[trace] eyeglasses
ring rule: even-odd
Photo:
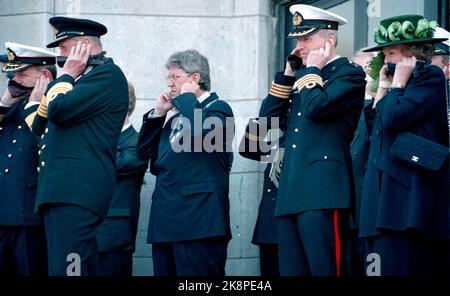
[[[173,81],[173,82],[177,80],[181,77],[185,75],[189,76],[192,74],[188,73],[184,73],[180,74],[172,75],[166,77],[166,81]]]

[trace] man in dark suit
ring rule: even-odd
[[[349,146],[354,134],[363,105],[365,86],[365,75],[362,68],[337,55],[336,51],[338,26],[346,23],[345,19],[327,11],[306,5],[294,5],[289,9],[293,15],[293,29],[288,37],[297,39],[296,47],[288,58],[285,71],[276,75],[269,94],[262,104],[259,116],[287,118],[287,124],[281,126],[285,131],[285,151],[275,213],[280,219],[278,224],[280,275],[322,275],[333,276],[340,275],[343,263],[349,210],[353,205],[354,190]]]
[[[31,131],[30,126],[49,82],[56,77],[55,54],[43,49],[15,43],[7,42],[6,46],[8,53],[2,72],[7,73],[9,77],[14,77],[9,80],[8,87],[1,99],[0,106],[0,275],[34,276],[47,274],[46,249],[45,234],[42,219],[33,213],[37,184],[38,151],[37,147],[38,141]]]
[[[147,168],[148,159],[144,159],[138,156],[136,150],[138,139],[138,134],[129,121],[129,117],[133,113],[136,103],[136,98],[134,88],[129,82],[129,110],[122,129],[117,146],[116,165],[117,171],[116,184],[114,190],[113,197],[107,215],[99,227],[97,234],[97,241],[99,246],[101,274],[103,276],[132,276],[132,256],[135,249],[135,242],[138,224],[140,204],[140,194],[144,176]]]
[[[224,275],[228,242],[231,237],[229,215],[229,175],[232,163],[232,153],[231,144],[234,134],[233,113],[229,105],[214,93],[210,93],[210,81],[208,60],[196,50],[186,50],[172,55],[167,61],[169,93],[164,93],[158,98],[155,108],[144,115],[138,143],[138,153],[145,157],[150,157],[150,172],[156,176],[156,185],[153,193],[147,241],[152,244],[154,275]]]
[[[277,229],[277,220],[274,214],[278,189],[278,180],[273,180],[281,166],[282,157],[279,152],[285,148],[280,148],[281,139],[277,139],[276,136],[267,138],[258,136],[264,133],[264,119],[261,125],[258,118],[250,118],[246,128],[245,133],[240,143],[239,152],[242,157],[265,163],[267,164],[264,174],[264,178],[263,191],[258,211],[258,214],[252,238],[252,243],[259,246],[260,258],[260,272],[261,276],[279,276],[278,244]]]
[[[38,190],[36,204],[36,208],[44,218],[48,248],[49,275],[98,275],[98,247],[96,241],[97,228],[102,219],[106,215],[112,198],[116,177],[115,160],[118,140],[128,108],[128,92],[126,79],[120,68],[109,58],[105,58],[100,39],[107,31],[106,27],[94,21],[61,17],[50,18],[50,22],[58,38],[47,47],[59,46],[62,57],[57,61],[62,67],[61,76],[51,83],[38,109],[38,114],[33,123],[33,132],[41,134]]]

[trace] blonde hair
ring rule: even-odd
[[[418,60],[426,61],[432,58],[434,51],[434,46],[431,44],[424,44],[406,45],[406,43],[404,47],[401,52],[405,55],[415,56]]]

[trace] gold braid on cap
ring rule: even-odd
[[[290,33],[289,32],[288,37],[302,37],[312,32],[317,29],[319,28],[316,27],[312,27],[314,28],[311,28],[307,30],[302,32]]]

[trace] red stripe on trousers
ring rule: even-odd
[[[339,228],[338,211],[336,208],[334,211],[333,219],[334,225],[335,245],[335,255],[337,272],[337,276],[340,276],[341,253],[341,245],[339,232]]]

